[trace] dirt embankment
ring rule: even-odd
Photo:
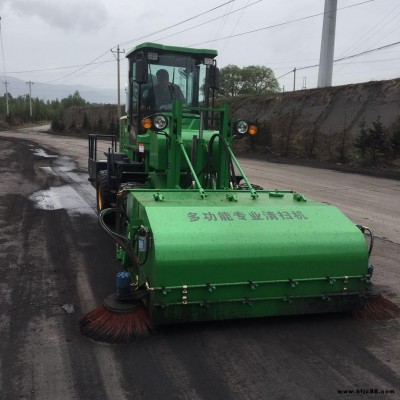
[[[364,118],[367,129],[379,116],[386,128],[390,128],[400,119],[400,79],[378,81],[319,89],[304,90],[277,94],[268,96],[242,96],[222,100],[229,103],[235,116],[249,119],[258,123],[260,131],[258,136],[235,143],[238,151],[257,152],[265,152],[266,145],[273,154],[285,157],[307,158],[334,161],[350,161],[356,157],[353,146],[354,139],[359,133],[359,124]]]
[[[233,115],[251,120],[259,125],[259,134],[254,137],[236,141],[233,146],[236,152],[254,157],[267,154],[275,158],[311,160],[338,163],[362,163],[354,146],[354,141],[360,131],[359,123],[364,120],[367,129],[379,118],[387,129],[392,129],[395,124],[400,124],[400,79],[378,81],[320,89],[302,90],[265,96],[252,95],[218,99],[217,104],[228,103],[231,107]],[[93,105],[85,107],[71,107],[64,112],[58,126],[63,132],[72,134],[103,133],[117,133],[118,114],[116,105]],[[391,168],[400,169],[396,162]],[[53,129],[58,130],[56,126],[53,122]]]

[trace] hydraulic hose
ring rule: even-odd
[[[364,235],[366,231],[369,234],[370,238],[370,243],[369,248],[368,255],[370,258],[370,254],[371,255],[374,243],[374,234],[372,230],[368,227],[356,224],[358,225],[356,225]]]
[[[207,160],[206,183],[205,187],[208,187],[208,182],[209,176],[211,172],[212,162],[212,151],[215,138],[218,137],[223,145],[226,153],[227,159],[227,166],[228,170],[230,173],[230,181],[235,188],[236,184],[236,178],[235,174],[234,167],[229,151],[227,142],[225,138],[220,134],[215,134],[210,138],[209,145],[208,156]]]
[[[133,251],[133,247],[131,245],[129,238],[111,230],[104,221],[104,217],[112,213],[123,213],[123,211],[117,208],[109,208],[101,211],[99,215],[99,223],[106,233],[114,239],[114,241],[118,243],[128,255],[132,262],[136,271],[135,271],[137,276],[141,272],[140,268],[140,263],[138,258]]]

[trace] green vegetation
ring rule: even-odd
[[[379,116],[376,121],[372,122],[372,127],[367,128],[364,119],[360,124],[360,131],[354,142],[354,146],[357,148],[362,161],[368,165],[377,165],[378,163],[396,159],[400,157],[400,118],[390,131],[382,122]]]
[[[15,98],[10,94],[8,96],[9,112],[9,116],[6,118],[6,101],[4,96],[0,97],[0,119],[1,117],[10,125],[17,125],[31,122],[48,121],[58,121],[63,110],[71,106],[83,106],[89,104],[80,95],[76,90],[74,94],[60,100],[45,101],[38,98],[32,98],[32,118],[30,115],[30,107],[29,96],[19,96]]]
[[[228,65],[220,70],[221,74],[221,81],[219,93],[220,96],[236,96],[242,94],[266,94],[279,92],[279,84],[275,77],[273,72],[271,69],[264,66],[249,66],[241,68],[235,65]]]

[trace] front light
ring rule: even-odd
[[[146,129],[150,129],[152,126],[152,122],[150,118],[144,118],[141,122],[143,128]]]
[[[249,127],[249,132],[248,130],[249,135],[253,136],[257,134],[257,126],[255,124],[251,124]]]
[[[168,123],[167,118],[163,115],[155,115],[153,118],[153,122],[154,128],[158,131],[162,130],[166,128]]]
[[[236,130],[239,136],[241,136],[245,135],[248,131],[249,127],[249,123],[247,121],[243,120],[238,120],[236,124]]]

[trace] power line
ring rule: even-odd
[[[199,17],[233,2],[235,0],[231,0],[211,9],[167,27],[151,33],[120,44],[123,45],[142,39],[167,30],[194,19]],[[316,17],[325,14],[323,13],[319,13],[313,15],[281,23],[234,35],[232,34],[226,37],[212,40],[206,42],[198,43],[199,44],[211,42],[217,40],[229,39],[233,37],[241,36],[247,34],[288,24]],[[160,40],[173,36],[209,23],[221,18],[226,19],[227,16],[234,13],[245,9],[264,0],[259,0],[245,6],[229,12],[227,12],[222,16],[210,20],[178,32],[159,39]],[[78,69],[60,78],[47,82],[50,84],[64,79],[75,74],[90,65],[96,65],[106,63],[111,61],[100,62],[96,63],[97,60],[107,54],[109,50],[107,50],[95,59],[83,65],[79,65]],[[358,3],[337,9],[341,10],[353,7],[374,1],[375,0],[369,0]],[[73,68],[73,66],[69,67],[59,67],[40,70],[27,71],[28,72],[37,72],[60,69]],[[21,73],[26,71],[17,71],[16,73]],[[198,45],[196,43],[192,46]]]
[[[372,46],[374,46],[376,45],[398,28],[400,24],[400,22],[396,23],[395,22],[394,26],[390,27],[389,30],[390,28],[389,32],[385,32],[387,33],[382,37],[373,43]],[[389,26],[389,23],[393,21],[395,18],[399,17],[400,13],[399,13],[393,17],[386,25],[385,28]],[[383,29],[381,29],[377,32],[379,32]]]
[[[215,18],[211,19],[199,24],[185,29],[163,37],[155,39],[156,41],[160,41],[162,40],[188,31],[208,24],[224,17],[225,16],[220,16]],[[252,3],[239,8],[232,11],[224,15],[228,16],[237,12],[245,9],[263,1],[264,0],[259,0]]]
[[[222,4],[194,16],[169,26],[165,28],[163,28],[159,30],[136,38],[120,44],[123,46],[143,39],[165,31],[182,24],[211,12],[226,5],[235,1],[236,0],[231,0]]]
[[[231,32],[231,35],[233,35],[236,30],[237,27],[240,21],[244,14],[245,10],[249,5],[250,0],[247,0],[247,2],[245,6],[241,8],[243,9],[241,15],[240,13],[239,17],[236,22]],[[219,50],[219,54],[222,54],[224,51],[229,41],[229,39],[225,42],[224,46],[220,52]],[[254,3],[250,4],[253,5]]]
[[[286,76],[287,75],[288,75],[293,72],[294,72],[294,70],[290,70],[290,71],[276,78],[277,80],[282,78]]]
[[[340,65],[344,65],[361,64],[376,63],[383,62],[396,61],[400,61],[400,58],[392,58],[388,59],[381,59],[373,60],[355,61],[347,63],[342,63],[341,61]],[[287,67],[274,67],[273,70],[287,70]],[[290,70],[290,71],[275,79],[278,79],[291,73],[294,70]],[[318,64],[316,64],[312,66],[309,66],[309,68],[318,66]],[[300,69],[301,71],[301,68],[297,68]],[[337,75],[337,70],[336,73]]]
[[[86,67],[90,65],[99,65],[114,62],[116,61],[114,59],[110,60],[96,62],[92,62],[84,64],[48,68],[28,70],[16,71],[10,71],[9,74],[19,74],[28,73],[43,72],[54,71],[58,70],[75,68]],[[262,2],[264,0],[259,0],[244,6],[227,13],[223,16],[217,17],[202,23],[164,37],[156,39],[158,41],[168,38],[187,31],[204,25],[215,21],[231,14],[233,14],[242,10],[242,16],[245,9],[258,3]],[[104,52],[99,58],[108,52]],[[91,72],[91,69],[84,73]],[[80,69],[77,71],[78,73]]]
[[[114,61],[95,62],[109,52],[108,50],[88,63],[75,66],[50,68],[41,70],[23,71],[18,71],[14,73],[34,72],[38,72],[61,69],[74,68],[79,67],[78,69],[60,78],[47,82],[51,84],[58,81],[63,80],[74,75],[83,70],[87,67],[93,65],[98,65],[110,62],[116,62]],[[234,0],[230,0],[211,9],[179,22],[151,33],[123,43],[121,44],[123,45],[160,33],[211,12],[217,9],[228,5],[234,2]],[[323,13],[316,14],[277,24],[237,34],[232,34],[228,36],[216,39],[221,40],[228,39],[256,32],[297,22],[323,15]],[[249,4],[247,2],[246,6],[240,8],[226,13],[222,16],[215,18],[211,20],[165,37],[170,37],[205,24],[215,20],[223,18],[226,21],[227,16],[263,1],[259,0]],[[341,10],[365,4],[375,0],[368,0],[337,9]],[[193,46],[204,43],[212,42],[213,40],[195,44]],[[87,73],[86,71],[82,73]],[[311,66],[307,68],[313,67]]]
[[[244,32],[237,34],[231,35],[217,39],[220,40],[228,39],[241,36],[246,35],[253,33],[286,25],[302,21],[326,14],[323,12],[319,13],[300,18],[268,26]],[[367,0],[365,1],[336,9],[339,11],[368,3],[375,1],[376,0]],[[204,44],[209,43],[214,41],[215,39],[209,40],[189,45],[191,46],[195,46]]]
[[[380,30],[374,33],[371,32],[382,23],[391,15],[392,15],[395,10],[399,7],[400,7],[400,4],[399,4],[396,6],[378,22],[372,27],[363,35],[352,45],[342,52],[340,56],[339,57],[345,56],[346,52],[355,50],[359,45],[362,41],[363,44],[365,42],[364,37],[367,40],[372,36],[379,32]]]
[[[348,59],[350,59],[365,55],[382,49],[392,47],[400,44],[400,41],[386,45],[382,46],[381,46],[377,48],[365,51],[359,53],[344,57],[333,60],[334,63],[342,61]],[[307,69],[314,68],[319,66],[319,64],[315,64],[313,65],[297,68],[297,70],[302,70]]]
[[[382,46],[369,50],[365,51],[352,55],[340,58],[334,60],[334,62],[338,62],[344,60],[353,58],[367,54],[387,48],[395,46],[400,44],[400,41],[399,41],[386,45]]]
[[[389,33],[388,31],[382,36],[377,40],[371,43],[369,47],[373,47],[377,45],[381,42],[395,30],[398,28],[399,24],[395,22],[394,28],[393,26],[389,27],[390,25],[400,14],[399,12],[393,16],[394,11],[400,7],[400,5],[395,6],[389,13],[385,15],[385,17],[376,24],[365,34],[351,47],[355,49],[361,46],[360,42],[367,36],[366,41],[370,41],[372,38],[376,38],[377,34],[384,29],[389,28]],[[337,69],[336,68],[335,74],[337,75],[339,71],[345,69],[347,66],[353,64],[352,60],[351,62],[343,64]],[[392,16],[384,25],[383,22],[390,16]],[[383,24],[378,30],[374,29]],[[342,57],[345,52],[343,53],[339,56]]]
[[[342,63],[339,65],[348,65],[357,64],[374,63],[384,62],[393,61],[399,61],[400,59],[400,58],[394,58],[390,59],[383,59],[371,60],[359,61],[355,61],[348,63]]]
[[[68,74],[63,77],[55,79],[51,81],[45,82],[49,84],[50,84],[64,79],[78,72],[88,66],[91,65],[99,59],[105,55],[108,54],[109,50],[107,50],[107,51],[103,53],[90,62],[85,64],[81,67],[74,71]]]
[[[9,71],[9,74],[20,74],[25,73],[44,72],[57,70],[75,68],[85,66],[87,66],[87,64],[81,64],[79,65],[66,66],[41,69],[30,70],[20,71]],[[113,62],[115,62],[115,60],[106,60],[108,61],[94,62],[90,64],[92,65],[96,65],[108,63]]]
[[[77,78],[90,72],[99,67],[99,65],[95,65],[91,67],[91,68],[84,71],[82,71],[77,75],[69,77],[64,80],[69,81],[71,79]],[[116,62],[114,58],[112,58],[102,63],[111,62],[115,63]],[[77,73],[79,72],[78,70]]]
[[[141,40],[148,37],[172,28],[179,25],[199,17],[213,11],[230,3],[235,0],[229,0],[229,1],[205,11],[201,13],[169,26],[165,28],[155,31],[149,34],[143,35],[137,38],[119,44],[123,46],[136,41]],[[93,60],[85,64],[76,70],[68,74],[63,77],[47,82],[46,83],[50,84],[64,79],[80,71],[90,65],[92,65],[99,59],[105,55],[116,46],[113,46],[113,48],[107,50],[99,56]]]
[[[224,28],[229,14],[232,9],[234,2],[230,3],[232,4],[227,5],[225,12],[221,21],[214,40],[213,43],[217,41]]]
[[[351,59],[378,51],[387,48],[395,46],[400,44],[400,41],[393,43],[378,47],[379,48],[372,49],[362,52],[348,56],[340,58],[333,60],[334,63],[342,61],[347,59]],[[282,78],[292,73],[295,73],[295,71],[303,70],[318,67],[319,65],[320,64],[316,64],[312,65],[303,67],[295,68],[282,75],[275,79],[277,79],[277,80]],[[370,60],[366,62],[372,62],[375,60]],[[380,60],[383,61],[385,60]]]

